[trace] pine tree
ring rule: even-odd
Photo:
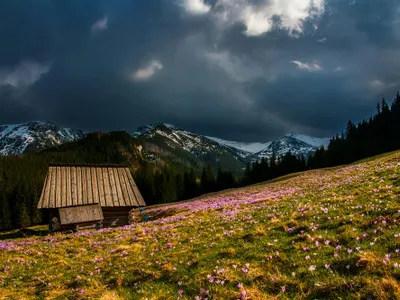
[[[389,107],[385,99],[383,98],[382,97],[381,108],[381,113],[384,114],[388,114],[390,111]]]
[[[213,172],[212,167],[209,163],[207,166],[208,167],[203,168],[201,179],[201,189],[202,193],[207,193],[215,191],[215,178]]]
[[[182,174],[178,173],[176,176],[175,180],[177,200],[184,200],[184,180]]]
[[[18,217],[18,224],[20,228],[26,228],[30,226],[31,226],[31,221],[28,210],[24,204],[23,203],[20,207],[20,209]]]
[[[391,142],[391,148],[396,149],[400,148],[400,94],[398,90],[396,94],[396,95],[391,107],[391,128],[390,133],[391,131],[391,138],[390,136]]]
[[[379,116],[381,112],[381,107],[379,103],[378,102],[376,107],[377,111],[377,116]]]
[[[185,171],[184,176],[184,199],[189,199],[197,196],[198,194],[198,189],[196,181],[196,179],[193,168],[191,168],[190,172]]]
[[[269,160],[269,164],[270,174],[271,174],[269,179],[271,179],[277,177],[277,158],[275,153],[274,152]]]
[[[2,193],[4,194],[0,196],[0,229],[4,230],[11,229],[12,227],[11,216],[12,218],[9,202],[5,193]]]
[[[236,185],[235,179],[232,173],[227,171],[223,171],[220,167],[218,170],[215,186],[215,191],[218,191],[226,189],[235,187]]]
[[[240,184],[244,185],[248,185],[252,183],[253,183],[251,176],[251,166],[250,162],[247,162],[244,174],[242,179],[242,183]]]
[[[165,168],[162,173],[161,176],[161,187],[160,185],[161,193],[161,199],[162,203],[166,203],[176,201],[177,199],[176,191],[177,191],[175,178],[171,169]]]

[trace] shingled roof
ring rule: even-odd
[[[135,183],[128,167],[120,165],[90,165],[60,164],[58,165],[50,165],[40,199],[38,204],[38,208],[57,208],[95,204],[99,204],[102,207],[138,207],[146,205]]]

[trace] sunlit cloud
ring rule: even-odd
[[[180,4],[188,14],[195,15],[202,15],[207,13],[210,12],[211,8],[211,6],[205,3],[204,0],[180,0]]]
[[[152,60],[150,63],[150,64],[143,68],[141,68],[137,70],[132,74],[132,78],[137,81],[143,80],[147,80],[154,76],[157,72],[163,69],[163,66],[161,62],[157,60]]]
[[[305,70],[311,72],[322,71],[323,69],[319,64],[313,63],[307,63],[296,60],[295,60],[291,62],[295,64],[296,64],[297,68],[303,70]]]
[[[259,36],[269,32],[275,29],[281,29],[285,30],[292,36],[297,36],[303,33],[304,29],[304,23],[309,20],[317,19],[324,13],[325,7],[325,0],[268,0],[258,1],[257,4],[250,3],[250,1],[244,0],[233,1],[229,0],[218,0],[216,6],[219,10],[215,14],[220,24],[229,24],[233,25],[237,23],[242,23],[245,27],[244,34],[248,36]]]

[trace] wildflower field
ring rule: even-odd
[[[0,241],[0,299],[330,299],[400,299],[400,152],[394,152],[362,162],[332,169],[315,170],[297,174],[276,181],[210,195],[191,201],[147,208],[142,213],[134,212],[135,224],[117,229],[105,229],[65,235],[61,234]]]

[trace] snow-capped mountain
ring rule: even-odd
[[[328,147],[330,140],[330,138],[320,138],[312,137],[304,134],[300,134],[291,133],[287,134],[286,133],[285,137],[291,137],[304,142],[313,146],[317,148],[323,146],[326,148]]]
[[[85,135],[83,131],[69,128],[63,128],[49,122],[34,121],[20,124],[0,125],[0,155],[14,155],[32,151],[32,152],[59,145],[63,143],[73,141],[81,138]]]
[[[244,143],[224,140],[212,137],[206,137],[213,140],[222,145],[238,149],[244,153],[242,157],[251,161],[259,160],[263,158],[269,158],[274,154],[277,156],[281,156],[289,152],[295,155],[301,155],[306,156],[313,152],[322,146],[327,147],[330,140],[329,138],[319,138],[313,137],[303,134],[299,134],[289,133],[275,140],[263,143],[262,142],[250,143]]]
[[[139,128],[133,135],[142,143],[144,151],[148,159],[155,160],[162,157],[164,161],[168,160],[181,163],[184,161],[191,165],[203,166],[208,163],[215,165],[221,166],[222,168],[239,170],[243,168],[245,164],[244,155],[243,151],[235,148],[220,144],[202,135],[184,130],[170,124],[162,123],[158,123],[154,125],[146,125]]]
[[[247,151],[244,146],[241,148],[234,145],[244,144],[244,143],[224,141],[227,143],[219,143],[217,138],[212,138],[188,131],[166,123],[158,123],[154,125],[146,125],[139,128],[133,135],[136,137],[146,137],[146,139],[153,139],[159,136],[163,136],[171,141],[170,145],[173,149],[179,146],[186,151],[197,156],[207,155],[210,151],[229,152],[234,155],[235,159],[243,158],[254,152]]]
[[[272,141],[268,147],[248,157],[252,161],[259,160],[263,158],[269,158],[274,155],[278,157],[284,155],[289,152],[297,156],[307,156],[318,149],[319,147],[324,146],[326,147],[329,143],[329,139],[320,139],[311,137],[304,135],[289,134]]]
[[[205,136],[184,130],[170,124],[162,123],[158,123],[154,125],[146,125],[141,127],[132,135],[142,140],[145,151],[149,154],[151,159],[158,155],[166,155],[175,156],[179,153],[180,156],[174,158],[180,159],[186,155],[191,155],[203,161],[206,160],[211,163],[218,165],[222,161],[230,162],[228,163],[242,166],[250,161],[254,161],[274,156],[281,156],[289,152],[298,156],[306,156],[323,146],[327,147],[329,143],[329,138],[317,138],[302,134],[298,134],[290,133],[272,141],[251,143],[247,143],[223,140],[215,137]]]
[[[166,123],[161,122],[154,124],[150,124],[144,125],[138,128],[137,131],[132,134],[134,137],[138,137],[150,132],[158,127],[159,127],[163,126],[172,130],[178,130],[178,128],[173,125]]]

